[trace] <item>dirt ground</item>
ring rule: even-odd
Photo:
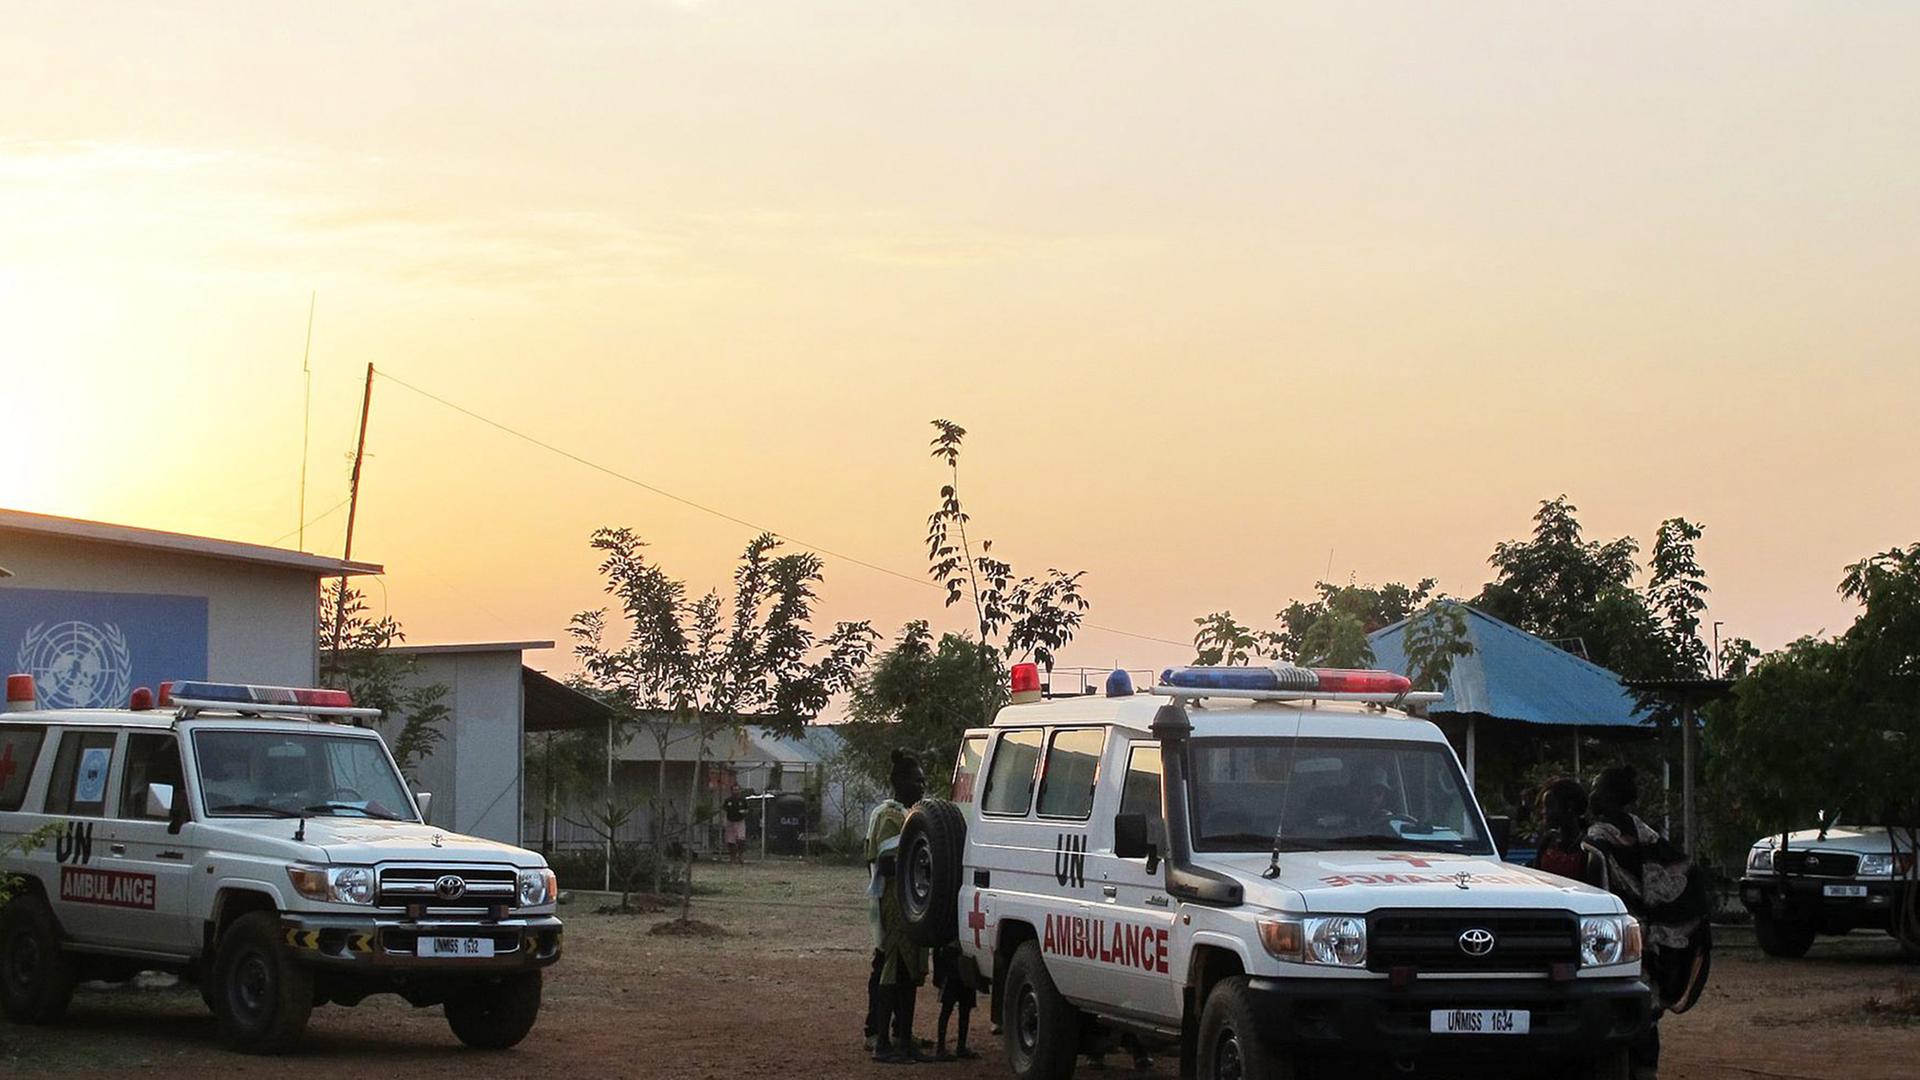
[[[83,988],[65,1022],[51,1028],[22,1028],[0,1021],[0,1076],[121,1074],[202,1080],[209,1074],[296,1077],[355,1075],[468,1076],[479,1068],[548,1077],[646,1076],[678,1080],[895,1075],[899,1069],[868,1065],[859,1049],[867,950],[858,870],[776,863],[704,871],[724,892],[696,900],[695,916],[725,928],[725,938],[662,937],[647,933],[664,915],[628,917],[584,914],[585,902],[561,910],[568,923],[567,955],[548,975],[543,1018],[528,1041],[502,1059],[465,1050],[452,1038],[438,1009],[413,1010],[392,997],[374,998],[356,1009],[316,1009],[303,1050],[292,1058],[260,1059],[227,1054],[217,1046],[210,1016],[190,989]],[[1898,983],[1920,988],[1920,966],[1905,964],[1884,935],[1823,939],[1805,961],[1768,960],[1737,930],[1722,935],[1710,988],[1697,1010],[1663,1023],[1666,1080],[1746,1080],[1750,1078],[1908,1078],[1920,1057],[1920,1021],[1876,1018],[1868,999],[1893,997]],[[978,1013],[974,1029],[982,1061],[915,1067],[959,1080],[1006,1076],[998,1045]],[[1079,1076],[1168,1076],[1168,1064],[1144,1074],[1114,1058],[1104,1073],[1081,1068]],[[924,991],[918,1027],[930,1036],[935,1009]]]

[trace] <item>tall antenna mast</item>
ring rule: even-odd
[[[351,560],[353,536],[357,513],[357,503],[364,453],[372,386],[375,374],[374,365],[368,362],[356,448],[352,461],[349,508],[343,555],[343,563]],[[347,574],[344,566],[340,578],[333,632],[333,650],[335,667],[338,669],[344,620],[344,607],[347,595]]]
[[[311,375],[310,362],[311,340],[317,294],[316,290],[310,293],[310,306],[305,348],[303,352],[303,373],[305,384],[303,404],[303,431],[302,454],[299,485],[297,541],[297,549],[304,552],[305,501],[310,432]]]

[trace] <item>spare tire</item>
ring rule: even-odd
[[[895,893],[909,939],[921,947],[940,947],[958,939],[958,898],[967,825],[963,811],[951,801],[929,798],[916,803],[903,824],[894,877]]]

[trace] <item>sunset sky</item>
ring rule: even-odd
[[[1914,408],[1920,400],[1920,7],[1904,4],[748,3],[0,4],[0,506],[293,546],[299,521],[303,334],[316,290],[307,547],[336,553],[365,364],[666,490],[913,577],[924,572],[923,525],[943,476],[924,450],[933,416],[969,427],[963,482],[979,531],[1020,568],[1085,567],[1095,622],[1151,637],[1188,641],[1194,616],[1225,607],[1257,625],[1322,576],[1371,582],[1433,576],[1457,596],[1477,592],[1494,542],[1524,534],[1539,499],[1568,494],[1594,537],[1639,536],[1676,513],[1703,523],[1715,619],[1768,647],[1850,621],[1834,588],[1846,561],[1920,537]],[[630,524],[698,591],[722,583],[750,531],[532,448],[394,384],[376,383],[356,554],[389,568],[371,594],[421,642],[561,637],[569,614],[602,603],[586,538],[597,524]],[[931,588],[830,559],[823,615],[957,625]],[[1065,662],[1147,666],[1189,659],[1184,648],[1088,630]]]

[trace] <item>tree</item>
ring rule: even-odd
[[[1416,690],[1444,692],[1448,687],[1454,660],[1473,654],[1473,646],[1467,635],[1466,613],[1461,605],[1454,601],[1438,600],[1428,605],[1410,618],[1404,634],[1403,647],[1408,665],[1408,677]]]
[[[319,604],[319,629],[320,682],[324,686],[349,690],[357,706],[381,709],[383,723],[403,717],[398,734],[391,740],[391,749],[400,768],[411,779],[417,766],[432,754],[444,738],[443,726],[452,713],[443,701],[450,690],[443,684],[418,684],[419,664],[414,658],[390,651],[406,639],[400,624],[390,615],[373,618],[360,591],[344,588],[338,591],[321,590]]]
[[[866,676],[853,688],[850,722],[840,728],[851,760],[863,774],[883,788],[888,777],[892,748],[915,751],[925,765],[930,793],[945,795],[951,777],[941,765],[955,761],[963,731],[984,724],[1008,701],[1008,688],[997,649],[960,633],[946,633],[936,643],[926,621],[909,622],[893,647],[878,655]]]
[[[1197,626],[1194,642],[1196,654],[1194,664],[1204,666],[1242,666],[1262,649],[1262,636],[1235,619],[1229,611],[1220,611],[1193,620]]]
[[[1912,780],[1920,766],[1920,544],[1874,554],[1846,568],[1838,592],[1862,607],[1849,629],[1834,638],[1803,638],[1779,652],[1762,657],[1737,683],[1731,707],[1714,710],[1709,719],[1710,776],[1738,819],[1759,832],[1784,832],[1838,812],[1859,823],[1884,825],[1905,837],[1908,852],[1920,835],[1920,788]],[[1906,943],[1920,947],[1920,891],[1909,890],[1894,925]]]
[[[1196,619],[1196,664],[1244,664],[1263,655],[1306,666],[1365,667],[1375,662],[1367,635],[1385,626],[1406,618],[1431,595],[1436,581],[1428,578],[1411,587],[1397,582],[1379,586],[1316,582],[1317,599],[1292,602],[1275,616],[1280,626],[1272,631],[1254,631],[1235,620],[1230,612],[1218,612]]]
[[[1702,528],[1676,516],[1663,522],[1658,529],[1650,563],[1651,579],[1646,591],[1647,602],[1660,617],[1672,664],[1682,673],[1695,677],[1704,677],[1710,659],[1708,646],[1699,637],[1700,614],[1707,607],[1705,575],[1696,558],[1694,544],[1702,535]]]
[[[0,840],[0,861],[10,855],[27,855],[54,842],[60,832],[67,827],[65,821],[47,824],[21,835]],[[20,885],[20,878],[0,870],[0,908],[4,908]]]
[[[608,642],[605,609],[577,614],[569,627],[589,685],[614,704],[625,722],[650,732],[660,752],[654,835],[656,853],[662,848],[667,746],[689,729],[696,746],[685,825],[688,860],[696,847],[699,793],[709,739],[722,731],[737,730],[752,713],[780,733],[795,733],[835,694],[848,688],[873,651],[874,633],[867,622],[842,622],[817,643],[811,625],[815,587],[824,577],[820,557],[808,552],[779,553],[780,540],[766,533],[748,543],[735,572],[730,613],[715,590],[689,604],[685,585],[645,556],[645,544],[630,528],[602,529],[593,534],[591,546],[604,553],[600,568],[607,592],[618,597],[627,625],[627,640],[617,648]],[[683,882],[683,919],[691,901],[691,867]]]
[[[983,540],[976,556],[966,527],[971,519],[964,509],[959,492],[959,457],[966,431],[951,421],[938,419],[931,422],[937,433],[931,441],[931,456],[947,463],[950,480],[940,488],[938,506],[928,519],[927,541],[930,576],[946,590],[946,607],[970,600],[975,612],[978,641],[1002,640],[1001,653],[1007,660],[1033,660],[1051,674],[1059,651],[1073,639],[1090,605],[1079,589],[1084,571],[1067,572],[1050,567],[1043,578],[1016,577],[1011,564],[992,556],[992,539]]]
[[[1541,503],[1531,540],[1500,541],[1488,561],[1497,573],[1473,602],[1474,607],[1545,639],[1582,652],[1597,664],[1619,670],[1612,657],[1621,619],[1617,604],[1609,620],[1599,617],[1603,601],[1633,594],[1632,581],[1638,572],[1638,542],[1627,536],[1602,543],[1585,539],[1574,507],[1564,495]]]

